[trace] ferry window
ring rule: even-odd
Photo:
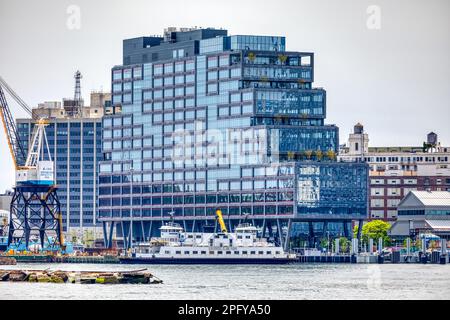
[[[231,254],[233,252],[230,251],[226,251],[226,254]]]
[[[276,251],[276,254],[280,254],[280,251]]]
[[[219,254],[223,254],[223,252],[221,251],[216,252]]]
[[[247,239],[250,239],[252,237],[250,236],[246,236]]]
[[[234,254],[238,255],[239,253],[239,251],[234,251]]]
[[[184,251],[184,254],[189,254],[189,251]]]
[[[240,235],[237,236],[238,239],[242,239],[242,236]]]
[[[209,251],[209,254],[213,255],[214,253],[214,251]]]
[[[271,253],[271,251],[267,251],[266,254],[270,255]]]
[[[243,251],[242,254],[248,254],[248,252],[247,251]]]
[[[176,251],[176,254],[181,254],[181,251]]]
[[[197,240],[198,239],[202,237],[201,235],[196,235]]]
[[[198,251],[193,251],[193,254],[198,254]]]
[[[261,255],[265,253],[263,251],[259,251],[258,254],[262,254]]]
[[[193,238],[193,235],[188,235],[188,238]]]
[[[165,251],[165,254],[170,254],[170,251]]]
[[[201,254],[206,254],[206,251],[201,251]]]
[[[250,254],[256,254],[256,252],[255,251],[251,251]]]

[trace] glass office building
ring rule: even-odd
[[[50,124],[45,128],[52,159],[55,163],[55,177],[58,188],[57,192],[61,203],[61,211],[63,215],[63,223],[64,231],[72,231],[81,235],[86,230],[92,230],[97,224],[96,220],[97,216],[98,162],[102,159],[101,144],[102,131],[101,126],[103,121],[99,118],[70,118],[50,119]],[[17,124],[20,137],[26,149],[32,133],[34,124],[32,119],[17,119]]]
[[[103,118],[103,159],[99,165],[99,219],[103,224],[106,244],[111,246],[113,234],[123,239],[125,248],[159,234],[158,228],[172,217],[189,231],[215,227],[215,209],[220,208],[230,229],[246,219],[258,226],[263,234],[286,246],[292,233],[305,230],[312,235],[315,229],[325,228],[334,232],[346,231],[351,220],[365,220],[367,213],[367,189],[368,169],[365,163],[337,163],[339,128],[324,123],[326,115],[326,93],[324,89],[314,88],[314,53],[286,51],[286,38],[277,36],[227,36],[226,30],[197,29],[170,32],[164,37],[146,37],[124,40],[124,64],[112,68],[112,102],[114,113]]]

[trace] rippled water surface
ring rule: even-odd
[[[450,265],[397,265],[387,264],[383,265],[323,264],[302,264],[278,266],[261,266],[191,265],[187,266],[161,265],[101,265],[79,264],[22,264],[15,266],[2,266],[1,269],[43,269],[77,271],[103,271],[148,269],[165,283],[157,285],[98,285],[31,283],[20,283],[0,282],[0,299],[73,299],[218,299],[222,300],[231,299],[450,299]]]

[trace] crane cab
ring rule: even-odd
[[[16,172],[16,184],[19,185],[49,185],[49,186],[54,184],[54,161],[38,161],[37,166],[35,167],[27,167],[19,168]]]

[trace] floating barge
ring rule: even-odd
[[[0,258],[3,259],[14,259],[16,262],[21,263],[46,263],[53,262],[53,257],[52,255],[42,254],[18,254],[16,255],[9,255],[1,256]]]
[[[54,283],[68,283],[91,284],[158,284],[162,283],[162,280],[156,277],[145,269],[140,270],[116,272],[77,271],[79,272],[69,271],[29,270],[0,270],[0,281],[15,282]]]
[[[117,256],[55,256],[52,262],[61,263],[76,263],[97,264],[119,264],[120,262],[119,257]]]

